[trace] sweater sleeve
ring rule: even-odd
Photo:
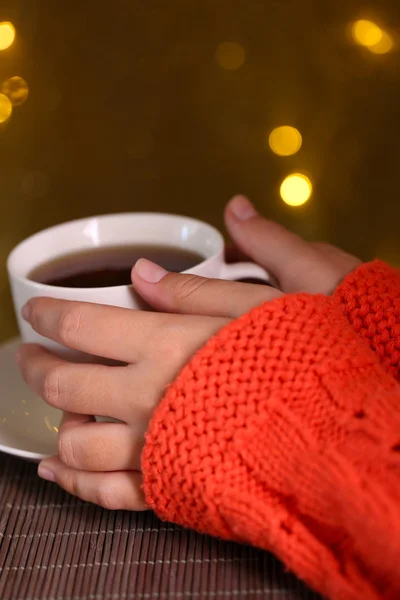
[[[154,415],[147,436],[142,462],[146,500],[161,518],[223,538],[252,544],[275,553],[292,571],[321,593],[335,600],[393,600],[400,597],[400,410],[400,391],[397,382],[381,368],[375,355],[353,330],[334,301],[326,297],[301,295],[284,297],[262,306],[227,326],[196,355],[170,387]]]
[[[400,381],[400,272],[379,260],[363,265],[346,277],[342,284],[338,287],[333,296],[334,300],[338,303],[358,334],[367,340],[372,348],[377,354],[385,369],[393,375],[396,379]]]

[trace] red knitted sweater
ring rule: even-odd
[[[400,387],[396,380],[400,372],[400,277],[381,261],[362,266],[345,279],[332,298],[302,294],[287,296],[261,306],[227,326],[194,357],[167,392],[151,422],[143,458],[144,486],[147,502],[161,518],[227,539],[250,543],[275,553],[291,570],[324,595],[336,600],[396,600],[400,595]]]

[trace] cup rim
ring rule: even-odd
[[[12,263],[19,252],[26,246],[43,235],[51,231],[55,233],[60,230],[69,226],[75,225],[91,221],[94,219],[102,221],[112,218],[136,217],[143,218],[160,218],[179,219],[206,227],[210,229],[219,241],[222,250],[224,246],[224,239],[219,230],[212,225],[199,219],[187,216],[172,213],[150,212],[123,212],[121,213],[109,213],[74,219],[48,227],[38,231],[19,242],[9,253],[6,262],[7,271],[10,279],[30,285],[33,289],[49,292],[49,290],[67,291],[70,293],[72,289],[77,293],[88,293],[94,290],[109,290],[128,289],[133,288],[133,284],[115,286],[74,288],[51,285],[34,281],[25,276],[15,273]],[[200,265],[204,266],[213,260],[217,253],[196,264],[196,267]]]

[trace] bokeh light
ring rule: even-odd
[[[282,183],[280,189],[280,194],[283,201],[290,206],[296,207],[304,204],[310,198],[312,191],[312,185],[310,179],[301,173],[295,173],[286,177]]]
[[[26,82],[22,77],[15,76],[8,79],[2,84],[1,91],[3,94],[7,96],[13,105],[13,106],[17,106],[23,104],[27,99],[29,92],[28,84]]]
[[[357,20],[353,25],[352,31],[354,39],[357,43],[366,47],[370,47],[375,45],[379,43],[382,37],[383,33],[381,28],[377,25],[371,21],[367,20]]]
[[[11,22],[0,22],[0,50],[4,50],[8,48],[13,44],[15,37],[15,29]]]
[[[374,45],[369,47],[369,49],[372,53],[379,54],[385,54],[391,51],[393,47],[394,43],[392,38],[387,32],[383,31],[382,36],[379,42]]]
[[[245,50],[240,44],[232,42],[224,42],[217,47],[216,54],[216,60],[219,66],[227,70],[236,70],[240,68],[244,63],[245,59]]]
[[[300,150],[302,143],[302,137],[299,131],[295,128],[291,126],[281,126],[274,129],[269,135],[268,142],[270,149],[276,154],[280,156],[289,156],[295,154]]]
[[[369,49],[372,53],[379,54],[384,54],[390,51],[393,47],[393,39],[391,35],[373,22],[368,20],[357,20],[352,27],[352,35],[355,42]]]
[[[0,124],[3,124],[7,122],[10,117],[12,113],[12,104],[8,97],[5,95],[0,93]]]

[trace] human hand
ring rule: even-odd
[[[146,508],[142,492],[141,455],[147,429],[153,412],[169,385],[196,351],[224,326],[253,307],[282,295],[278,290],[262,286],[204,279],[192,276],[169,273],[147,261],[139,261],[132,273],[133,284],[154,305],[159,304],[157,297],[162,298],[161,304],[179,314],[144,312],[93,304],[43,298],[32,299],[23,310],[23,316],[38,333],[75,350],[124,363],[126,367],[85,364],[75,364],[65,361],[37,345],[27,344],[21,347],[17,360],[26,383],[49,404],[65,412],[58,433],[58,456],[43,461],[39,467],[39,475],[58,484],[72,494],[109,509],[141,510]],[[96,422],[93,415],[113,418],[122,422]]]
[[[123,367],[109,367],[101,365],[76,365],[60,359],[37,345],[23,345],[18,358],[23,375],[28,384],[51,405],[64,411],[58,439],[59,456],[43,462],[39,468],[41,477],[55,481],[70,493],[108,508],[145,509],[141,486],[140,461],[144,438],[152,413],[168,386],[191,357],[209,338],[230,321],[258,305],[283,295],[279,290],[262,286],[204,279],[199,277],[169,273],[147,261],[140,261],[132,271],[133,284],[146,301],[164,314],[125,310],[120,308],[40,298],[30,301],[23,314],[38,333],[76,350],[126,363]],[[258,216],[244,198],[237,198],[227,206],[226,222],[234,241],[246,254],[267,268],[279,281],[283,291],[328,292],[361,261],[330,247],[308,244],[279,226]],[[117,418],[121,423],[97,423],[92,415]],[[234,215],[237,208],[241,209],[242,219]]]
[[[359,259],[331,245],[320,243],[309,243],[280,225],[266,219],[257,213],[254,207],[245,196],[237,196],[227,205],[225,213],[225,222],[228,230],[237,248],[236,252],[231,250],[231,257],[241,260],[248,258],[266,268],[279,283],[280,289],[285,293],[296,293],[301,292],[331,294],[346,276],[362,263]]]

